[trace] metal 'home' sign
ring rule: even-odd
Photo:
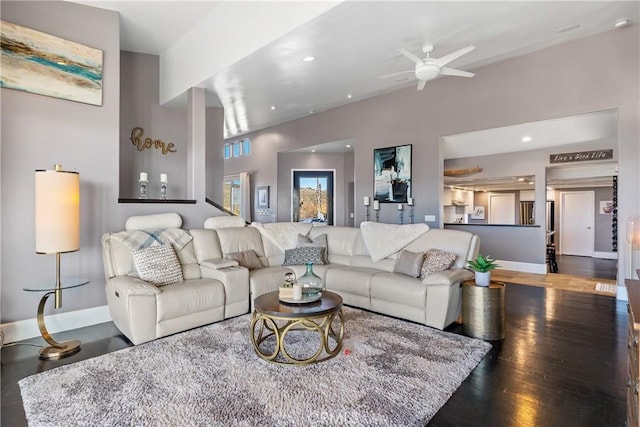
[[[584,151],[570,153],[550,154],[550,163],[562,163],[582,161],[609,160],[613,158],[613,149],[607,149],[603,150]]]

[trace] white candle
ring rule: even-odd
[[[402,204],[398,204],[397,207],[397,209],[401,211],[402,209],[403,211],[403,206]]]
[[[364,196],[364,206],[370,206],[370,200],[369,196]]]
[[[302,298],[302,287],[300,284],[296,283],[294,283],[293,286],[293,299],[296,300],[301,300]]]
[[[376,211],[380,209],[379,201],[378,200],[374,200],[374,202],[373,207],[375,211],[376,209]]]
[[[414,202],[413,198],[409,197],[408,200],[408,204],[409,206],[413,206]]]
[[[160,178],[161,183],[166,183],[168,182],[167,178],[168,180],[167,174],[162,174],[161,173]]]
[[[142,181],[148,181],[147,177],[147,173],[146,172],[142,172],[141,171],[139,180]]]

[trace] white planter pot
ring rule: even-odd
[[[489,285],[491,280],[490,279],[491,273],[490,271],[488,272],[475,272],[475,281],[476,285],[486,287],[490,286]]]

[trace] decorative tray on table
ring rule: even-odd
[[[289,298],[283,297],[279,297],[279,301],[290,304],[304,304],[314,302],[320,300],[322,296],[322,295],[321,291],[319,293],[307,296],[303,296],[303,298],[298,300],[298,299]]]

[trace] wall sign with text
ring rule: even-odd
[[[167,143],[159,139],[153,140],[148,137],[143,140],[142,138],[144,134],[144,129],[140,127],[134,127],[131,133],[130,139],[138,151],[143,151],[146,149],[153,147],[160,150],[164,156],[168,153],[174,153],[178,150],[175,147],[174,143]]]
[[[563,163],[583,161],[608,160],[613,158],[613,149],[607,149],[603,150],[584,151],[570,153],[550,154],[550,163]]]

